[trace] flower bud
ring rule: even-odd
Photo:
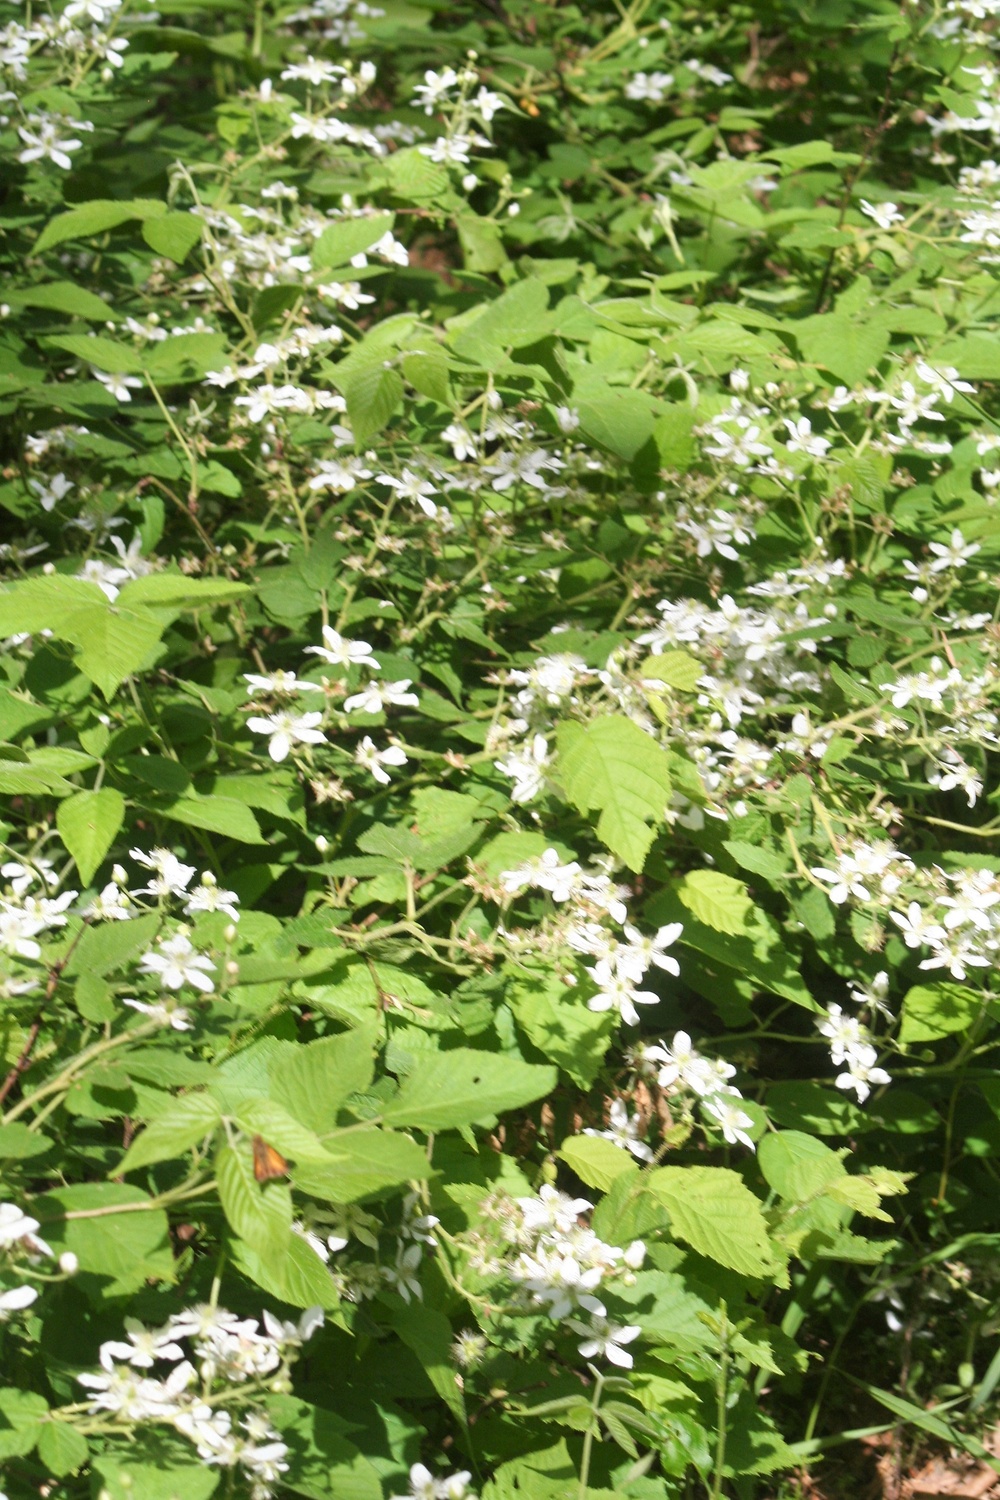
[[[72,1275],[76,1273],[79,1267],[79,1263],[77,1255],[71,1251],[65,1251],[60,1255],[58,1263],[60,1271],[67,1275]]]

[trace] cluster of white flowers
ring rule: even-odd
[[[585,969],[595,989],[587,1004],[595,1012],[615,1010],[627,1024],[639,1024],[637,1005],[657,1004],[659,998],[655,993],[638,988],[649,969],[654,966],[676,977],[680,972],[676,959],[667,951],[683,931],[680,922],[661,927],[653,936],[645,936],[629,922],[627,905],[628,889],[614,882],[606,870],[585,870],[577,861],[561,862],[557,849],[547,848],[542,854],[498,875],[499,888],[506,899],[515,899],[528,889],[546,891],[556,905],[566,907],[554,931],[539,934],[543,952],[561,946],[564,953],[593,959]],[[535,929],[501,929],[501,936],[518,952],[528,952],[535,940]],[[622,938],[618,937],[609,923],[622,929]],[[574,984],[577,978],[570,973],[568,980]]]
[[[241,1471],[252,1483],[252,1500],[267,1500],[288,1468],[288,1448],[270,1422],[263,1401],[268,1390],[282,1388],[300,1348],[325,1321],[321,1308],[309,1308],[296,1323],[284,1323],[265,1310],[262,1325],[255,1319],[242,1319],[216,1306],[198,1305],[171,1317],[161,1329],[150,1329],[130,1317],[125,1322],[126,1339],[106,1341],[99,1350],[99,1369],[76,1377],[91,1394],[89,1411],[114,1418],[131,1427],[141,1422],[166,1423],[194,1444],[203,1463]],[[173,1366],[163,1377],[151,1373],[156,1366]],[[247,1404],[247,1391],[260,1399],[255,1407]],[[231,1391],[233,1410],[225,1404]]]
[[[300,713],[278,703],[270,712],[255,714],[247,719],[247,726],[253,733],[267,736],[269,757],[278,764],[286,759],[296,745],[311,746],[328,743],[323,728],[325,713],[314,709]],[[411,690],[410,678],[388,682],[370,682],[344,698],[341,711],[346,717],[356,713],[377,716],[390,707],[416,707],[420,700]],[[318,656],[325,664],[346,671],[364,666],[378,672],[379,665],[368,642],[349,640],[328,624],[322,627],[322,645],[305,647],[306,654]],[[328,698],[347,691],[344,681],[322,684],[298,677],[294,671],[279,670],[270,673],[244,674],[250,696],[260,693],[279,700],[293,698],[302,693],[324,692]],[[355,762],[368,770],[376,781],[386,786],[391,781],[386,766],[399,767],[408,763],[405,751],[395,742],[380,750],[368,735],[362,738],[354,753]]]
[[[639,1327],[616,1325],[609,1320],[606,1306],[595,1293],[619,1280],[628,1281],[643,1264],[647,1247],[637,1239],[624,1249],[604,1243],[581,1219],[593,1209],[588,1199],[573,1198],[546,1184],[533,1196],[495,1202],[491,1207],[506,1242],[518,1252],[504,1263],[503,1272],[516,1286],[525,1310],[538,1311],[582,1337],[579,1350],[584,1359],[605,1358],[622,1368],[631,1368],[634,1359],[624,1346],[639,1336]]]
[[[877,1065],[878,1054],[869,1030],[860,1018],[845,1013],[840,1005],[832,1003],[827,1006],[827,1016],[816,1023],[820,1034],[829,1041],[832,1064],[845,1070],[836,1076],[836,1084],[841,1089],[854,1092],[861,1103],[867,1099],[873,1087],[890,1084],[891,1080],[889,1073]],[[888,976],[881,973],[875,981],[875,987],[880,987],[880,980],[887,984]],[[870,996],[862,995],[861,999],[870,1000]]]

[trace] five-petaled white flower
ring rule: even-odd
[[[279,711],[269,715],[252,717],[247,720],[247,726],[252,732],[269,736],[268,752],[271,759],[276,762],[285,761],[295,743],[314,745],[326,742],[326,735],[317,727],[322,723],[323,713],[317,711],[300,714]]]
[[[205,955],[197,952],[185,932],[179,931],[171,937],[162,939],[157,951],[150,951],[143,956],[140,967],[140,973],[158,976],[161,982],[167,989],[178,990],[186,983],[206,993],[211,993],[214,984],[208,976],[217,966]]]
[[[342,636],[338,631],[327,625],[322,627],[323,646],[309,646],[304,649],[307,654],[316,654],[329,664],[346,668],[365,665],[375,670],[379,670],[379,663],[371,653],[372,649],[368,642],[360,641],[351,641]]]
[[[391,745],[380,751],[369,736],[365,736],[356,749],[354,758],[356,763],[369,771],[377,782],[383,785],[389,785],[391,778],[385,768],[387,766],[400,767],[407,764],[407,757],[401,746]]]

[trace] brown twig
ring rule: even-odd
[[[0,1087],[0,1105],[1,1107],[21,1076],[31,1064],[32,1054],[43,1024],[45,1008],[53,997],[59,981],[83,933],[89,925],[89,918],[85,918],[83,924],[64,955],[51,967],[43,999],[29,1030],[28,1037],[22,1050]]]

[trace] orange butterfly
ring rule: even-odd
[[[254,1135],[252,1139],[253,1167],[255,1179],[261,1183],[283,1176],[288,1172],[288,1162],[275,1148],[266,1143],[260,1135]]]

